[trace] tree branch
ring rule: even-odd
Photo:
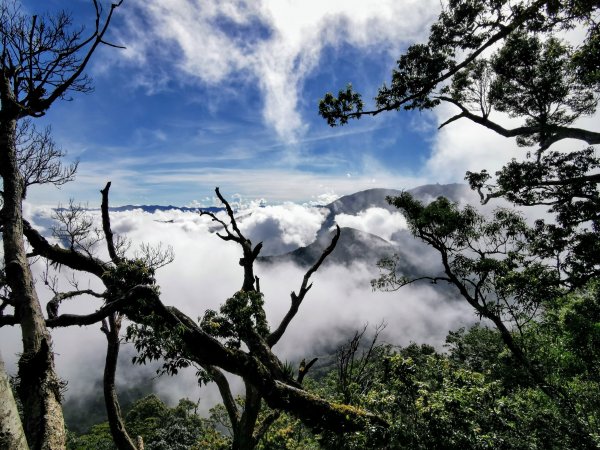
[[[308,284],[313,273],[317,271],[328,255],[332,253],[336,246],[341,232],[340,227],[336,224],[336,232],[330,244],[323,252],[319,258],[315,263],[305,274],[298,295],[294,292],[291,293],[291,303],[290,308],[282,320],[278,328],[267,337],[267,343],[271,348],[279,341],[285,332],[289,324],[296,315],[305,296],[312,286],[312,284]]]
[[[40,100],[39,105],[36,109],[36,111],[32,111],[32,115],[41,114],[51,106],[53,102],[62,97],[73,84],[82,74],[90,60],[96,49],[99,45],[104,43],[103,38],[110,24],[114,11],[124,2],[121,0],[117,3],[112,3],[110,10],[104,23],[103,27],[100,27],[100,11],[97,7],[97,2],[94,0],[96,7],[96,29],[94,34],[79,46],[75,47],[75,51],[78,51],[93,40],[92,44],[75,71],[71,75],[71,76],[57,86],[51,94],[46,98]]]
[[[362,111],[347,113],[343,115],[347,118],[359,118],[364,115],[368,115],[375,116],[382,112],[397,110],[405,104],[417,99],[422,98],[430,94],[433,89],[440,83],[445,81],[466,67],[485,51],[499,41],[507,37],[516,29],[529,19],[532,14],[538,13],[539,9],[545,5],[548,0],[537,0],[515,17],[513,21],[507,25],[501,26],[499,31],[487,39],[481,46],[471,53],[461,62],[452,66],[449,70],[430,81],[422,88],[416,92],[401,99],[369,111]]]
[[[254,274],[253,267],[254,262],[258,256],[262,248],[262,242],[259,242],[253,249],[251,241],[242,234],[238,226],[233,210],[228,202],[222,195],[216,186],[215,191],[218,198],[225,206],[228,217],[234,233],[230,231],[228,225],[223,221],[216,217],[216,215],[208,211],[201,211],[200,214],[209,216],[214,221],[222,225],[226,234],[224,235],[217,233],[218,236],[225,241],[233,241],[239,244],[242,248],[243,256],[239,261],[240,266],[244,267],[244,277],[242,290],[249,292],[257,290],[255,287],[256,278]]]
[[[117,254],[115,248],[113,237],[113,233],[111,229],[110,219],[109,212],[109,201],[108,196],[111,183],[109,180],[106,185],[104,189],[100,191],[102,195],[101,210],[102,218],[103,230],[106,240],[107,247],[109,255],[114,264],[118,264],[121,260]]]
[[[255,357],[237,349],[227,348],[217,340],[201,330],[195,322],[174,307],[165,307],[158,298],[155,291],[148,296],[154,296],[152,301],[146,300],[146,305],[151,308],[154,315],[160,317],[161,326],[171,329],[177,326],[188,358],[203,367],[213,365],[243,378],[254,386],[272,409],[280,408],[296,416],[309,425],[321,429],[325,428],[336,432],[345,432],[362,430],[367,426],[371,426],[387,428],[389,425],[380,417],[368,412],[344,405],[338,405],[322,399],[275,377],[265,365]],[[135,317],[134,320],[141,321],[142,317]]]
[[[78,290],[60,293],[56,293],[53,297],[48,303],[46,307],[47,314],[49,319],[53,319],[57,317],[60,303],[64,300],[75,297],[81,295],[90,295],[99,298],[104,298],[104,294],[100,294],[90,289],[85,290]]]
[[[301,362],[298,372],[297,383],[302,384],[304,378],[310,369],[316,362],[319,359],[315,357],[307,364],[304,359]]]
[[[440,125],[439,129],[452,122],[461,118],[466,118],[491,130],[505,137],[514,137],[544,132],[548,132],[553,134],[541,144],[546,148],[560,140],[569,138],[584,141],[590,145],[600,144],[600,133],[583,129],[561,126],[552,125],[544,126],[523,126],[511,129],[507,129],[485,117],[472,113],[462,104],[450,97],[444,96],[436,96],[436,98],[450,103],[461,109],[461,113],[452,117]]]
[[[126,305],[142,298],[155,298],[157,294],[151,286],[143,285],[138,285],[127,292],[124,296],[112,301],[93,313],[86,315],[62,314],[52,319],[46,321],[47,326],[51,328],[71,326],[74,325],[82,326],[95,324],[101,321],[110,315],[120,310]]]
[[[234,430],[239,426],[240,414],[233,396],[228,382],[222,371],[213,366],[208,365],[203,367],[217,385],[224,405],[228,414],[231,423]]]
[[[7,326],[12,326],[20,324],[20,320],[17,316],[13,315],[1,315],[0,318],[0,327]]]
[[[27,221],[23,219],[23,228],[24,234],[34,250],[34,254],[45,257],[54,263],[66,266],[74,270],[88,272],[100,278],[110,268],[109,264],[88,255],[84,255],[74,250],[63,249],[57,245],[52,245],[36,230]]]

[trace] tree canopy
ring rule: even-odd
[[[347,124],[349,120],[396,110],[428,110],[445,103],[455,106],[456,114],[441,123],[440,129],[464,118],[508,138],[514,137],[519,146],[528,148],[521,159],[512,159],[493,175],[486,170],[466,173],[466,179],[485,204],[500,197],[518,206],[546,205],[551,218],[528,223],[521,214],[510,209],[496,209],[491,217],[485,217],[470,206],[462,208],[442,197],[426,205],[405,194],[387,200],[402,211],[413,234],[439,252],[442,272],[408,278],[398,273],[394,257],[380,261],[381,275],[372,285],[390,291],[415,282],[449,283],[473,309],[492,324],[525,380],[544,394],[566,426],[569,444],[548,443],[549,447],[596,448],[598,444],[596,428],[598,407],[584,398],[575,384],[583,382],[591,393],[598,388],[585,367],[558,369],[554,358],[568,358],[572,351],[549,344],[547,331],[563,313],[573,320],[587,320],[571,312],[558,313],[578,295],[577,308],[591,308],[585,315],[597,326],[593,307],[600,265],[598,258],[600,206],[598,188],[600,163],[594,145],[600,143],[600,132],[576,127],[579,118],[594,114],[600,97],[598,71],[599,6],[597,2],[509,1],[450,1],[446,2],[436,23],[432,25],[427,43],[411,45],[399,59],[389,82],[379,89],[372,109],[366,109],[361,96],[349,85],[335,96],[329,92],[321,101],[318,110],[331,126]],[[504,127],[499,112],[522,121],[516,128]],[[589,326],[582,323],[581,351],[589,346]],[[572,29],[584,35],[578,42],[565,38]],[[569,138],[567,150],[557,150],[555,144]],[[598,361],[593,354],[584,356],[593,366]]]

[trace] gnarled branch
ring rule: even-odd
[[[305,296],[312,286],[309,282],[312,275],[317,271],[328,255],[332,253],[338,241],[341,232],[340,227],[336,225],[336,232],[330,244],[323,252],[319,258],[315,263],[305,274],[298,294],[294,292],[291,293],[291,304],[289,309],[276,330],[267,337],[267,342],[269,347],[273,347],[281,338],[285,332],[289,324],[296,315]]]

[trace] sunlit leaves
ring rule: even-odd
[[[252,291],[247,292],[242,290],[237,292],[222,305],[219,313],[212,310],[207,310],[201,322],[201,326],[204,331],[211,335],[225,340],[227,346],[234,348],[239,348],[242,342],[251,337],[255,333],[265,338],[269,332],[268,324],[263,307],[264,301],[263,296],[260,292]]]
[[[355,114],[358,119],[363,108],[363,103],[360,94],[354,92],[351,84],[348,84],[345,90],[339,90],[337,98],[331,93],[326,94],[319,104],[319,112],[321,116],[325,118],[329,126],[343,125],[347,123],[349,114]]]

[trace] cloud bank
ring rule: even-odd
[[[347,267],[335,266],[324,267],[313,276],[314,285],[284,337],[274,350],[282,360],[295,361],[305,357],[319,356],[319,352],[345,340],[366,323],[375,324],[385,321],[389,324],[384,337],[390,343],[407,344],[412,341],[441,345],[447,331],[474,320],[474,315],[466,305],[449,299],[427,286],[410,287],[395,294],[372,292],[369,282],[376,274],[376,268],[356,263]],[[174,210],[151,213],[136,210],[112,214],[113,231],[126,235],[134,243],[167,244],[173,247],[176,257],[173,263],[159,270],[157,276],[164,302],[177,307],[194,319],[202,315],[206,309],[216,309],[241,287],[243,274],[238,262],[241,253],[235,244],[223,241],[209,231],[212,225],[207,217]],[[52,330],[58,373],[69,382],[68,398],[88,394],[103,369],[106,341],[98,325]],[[325,218],[318,208],[287,204],[276,207],[257,208],[244,215],[239,226],[250,235],[265,237],[265,249],[281,250],[308,243]],[[276,326],[289,308],[291,291],[299,289],[305,271],[290,263],[258,267],[257,271],[265,297],[267,316],[272,327]],[[167,377],[156,380],[157,391],[174,402],[181,397],[202,398],[203,410],[207,409],[220,398],[213,388],[199,390],[192,369],[173,379]],[[150,368],[131,367],[129,360],[133,353],[131,346],[126,344],[117,376],[121,386],[129,385],[141,377],[155,376]],[[19,329],[2,328],[0,334],[3,344],[3,355],[11,372],[15,372],[16,355],[20,350]],[[375,225],[376,231],[385,235],[399,222],[393,215],[386,216],[374,208],[354,219],[347,217],[342,220],[361,220]],[[63,303],[61,312],[80,313],[91,312],[101,305],[95,298],[82,298]],[[30,211],[37,226],[48,224],[49,211],[32,207]],[[61,287],[66,289],[73,274],[63,269],[61,273]],[[96,282],[89,284],[85,277],[75,274],[82,288],[100,288]],[[51,295],[38,283],[43,304]],[[33,267],[38,277],[43,267],[38,263]]]
[[[394,234],[401,230],[407,229],[407,222],[401,213],[397,212],[391,212],[383,208],[373,207],[360,212],[356,215],[340,214],[336,215],[336,223],[341,227],[348,227],[353,228],[376,235],[386,240],[391,241]]]

